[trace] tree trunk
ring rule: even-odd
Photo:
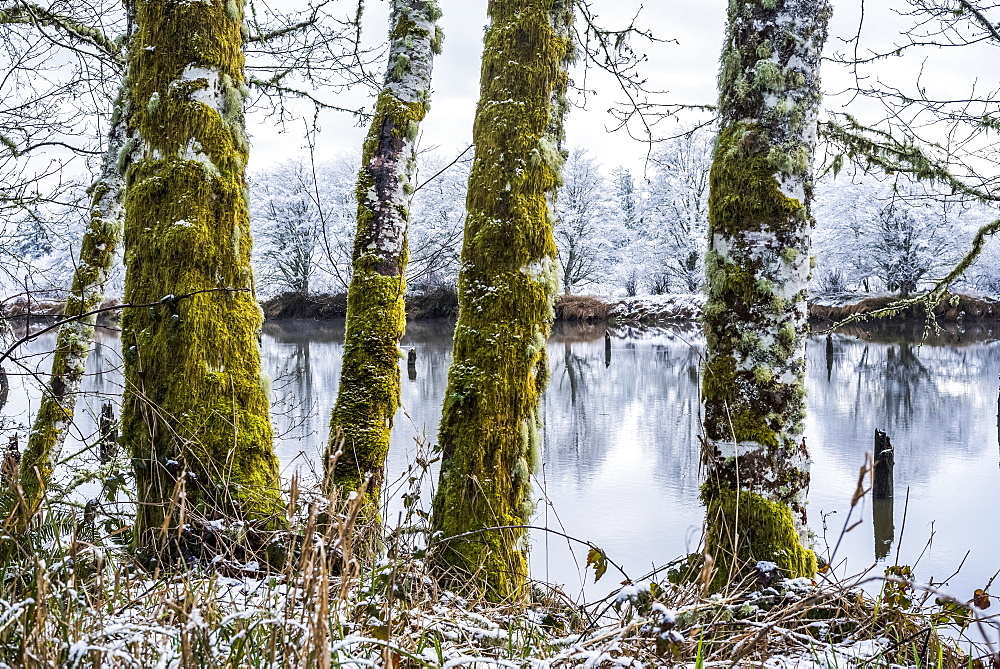
[[[138,545],[157,549],[184,543],[179,528],[200,519],[235,518],[270,526],[278,524],[282,513],[278,468],[269,416],[269,380],[261,373],[259,343],[262,314],[256,300],[250,261],[251,242],[244,170],[249,155],[243,113],[246,94],[241,29],[244,19],[243,0],[193,2],[165,0],[134,3],[138,29],[129,57],[129,83],[133,105],[130,128],[142,151],[128,171],[125,213],[126,301],[135,304],[158,303],[155,307],[125,310],[122,318],[125,383],[122,412],[122,440],[131,449],[137,481],[138,505],[134,536]]]
[[[86,359],[92,346],[94,325],[97,317],[92,315],[59,327],[50,381],[42,398],[21,464],[20,482],[24,495],[23,515],[30,516],[35,510],[57,460],[72,420],[77,396],[85,370]],[[70,294],[65,305],[65,317],[80,316],[100,306],[104,299],[104,288],[121,235],[124,180],[119,169],[126,143],[125,120],[122,114],[126,105],[123,90],[119,95],[109,137],[108,147],[103,157],[100,176],[91,189],[92,198],[89,224],[84,236]]]
[[[394,415],[400,405],[399,342],[405,327],[405,277],[410,194],[415,190],[417,134],[429,104],[433,57],[439,52],[442,35],[436,22],[442,16],[436,0],[393,0],[390,21],[391,46],[384,88],[379,97],[373,122],[363,147],[362,166],[357,184],[358,218],[352,261],[353,273],[348,292],[347,321],[340,386],[331,421],[330,438],[326,461],[328,467],[334,452],[343,450],[332,472],[326,472],[327,488],[355,491],[368,479],[367,496],[370,517],[376,517]]]
[[[704,316],[708,355],[703,373],[705,456],[709,469],[702,496],[708,515],[707,552],[717,560],[716,588],[758,561],[773,561],[789,576],[811,576],[816,570],[815,555],[805,547],[809,462],[803,435],[805,351],[812,195],[812,168],[820,92],[818,70],[831,10],[827,0],[753,0],[730,4],[720,80],[720,129],[710,177],[709,248],[705,259],[709,293]]]
[[[58,329],[50,379],[45,389],[21,460],[19,478],[20,496],[11,519],[13,531],[22,532],[37,510],[58,460],[74,415],[75,406],[86,368],[86,361],[92,347],[96,315],[92,315],[64,324]],[[103,156],[99,176],[90,189],[91,199],[89,223],[84,235],[65,309],[65,317],[77,317],[98,308],[105,299],[104,289],[121,238],[124,183],[122,168],[128,160],[126,128],[127,92],[124,87],[119,91],[108,137],[108,146]]]
[[[474,129],[475,157],[469,184],[462,264],[458,287],[460,304],[451,366],[439,437],[442,450],[441,480],[433,503],[432,526],[436,538],[431,559],[450,587],[477,592],[493,600],[523,600],[527,595],[527,538],[524,526],[531,517],[530,478],[538,447],[539,397],[548,380],[546,344],[553,318],[553,298],[560,287],[552,227],[552,207],[565,154],[561,149],[568,64],[572,56],[572,3],[567,0],[489,0],[488,11],[492,21],[485,38],[480,99]]]

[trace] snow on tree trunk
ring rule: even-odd
[[[567,0],[491,0],[487,8],[492,22],[486,34],[481,77],[481,94],[474,128],[475,158],[470,178],[459,290],[460,308],[439,437],[442,450],[442,469],[432,514],[434,537],[432,560],[450,587],[477,592],[493,600],[523,600],[527,595],[527,537],[524,528],[487,529],[527,524],[531,514],[530,477],[538,449],[539,397],[548,380],[546,343],[553,317],[552,300],[559,287],[551,211],[564,157],[561,147],[568,64],[572,56],[572,3]]]
[[[169,542],[180,535],[176,528],[198,516],[238,518],[273,526],[282,513],[278,467],[269,415],[269,380],[261,373],[259,343],[262,314],[256,300],[250,261],[251,242],[244,171],[249,149],[244,127],[245,88],[243,42],[244,5],[241,0],[196,1],[134,1],[138,29],[129,54],[129,83],[133,104],[130,127],[141,154],[127,171],[124,242],[126,269],[125,301],[156,306],[124,311],[122,341],[125,370],[122,439],[133,455],[138,494],[135,539],[140,546],[164,547],[161,526],[171,529]]]
[[[40,403],[20,465],[19,482],[21,489],[21,499],[13,517],[14,527],[22,531],[38,507],[59,457],[69,428],[73,420],[75,406],[85,371],[87,357],[92,347],[96,315],[89,315],[59,327],[50,378]],[[121,237],[123,206],[124,178],[121,169],[130,158],[127,154],[126,113],[128,92],[123,88],[118,94],[108,139],[108,146],[102,160],[99,177],[90,188],[91,200],[89,223],[84,235],[70,291],[65,306],[65,317],[79,317],[99,307],[104,300],[104,289]]]
[[[358,205],[357,226],[352,259],[353,273],[348,292],[346,331],[340,387],[332,415],[327,464],[336,450],[343,450],[333,470],[326,473],[327,486],[347,491],[357,490],[368,477],[367,500],[377,508],[394,414],[399,407],[399,341],[404,332],[409,199],[415,188],[417,134],[429,104],[433,58],[440,49],[442,34],[436,22],[442,15],[436,0],[393,0],[390,21],[391,46],[384,88],[378,98],[375,115],[363,147],[362,164],[356,189]]]
[[[816,140],[818,107],[821,99],[818,71],[831,10],[827,0],[746,0],[730,3],[720,79],[720,129],[710,177],[709,238],[706,266],[709,293],[703,316],[708,350],[703,376],[705,456],[710,468],[701,494],[708,514],[707,551],[717,562],[716,587],[758,560],[775,562],[789,576],[811,576],[816,570],[814,553],[804,547],[806,532],[805,499],[809,482],[809,460],[803,436],[807,280],[809,276],[812,181],[811,167]]]

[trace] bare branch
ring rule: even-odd
[[[98,49],[103,55],[107,56],[119,64],[123,63],[122,50],[122,43],[112,40],[100,30],[93,27],[82,24],[70,17],[56,13],[39,5],[32,3],[17,2],[5,8],[0,8],[0,24],[13,25],[35,25],[55,28],[78,41],[91,45]]]

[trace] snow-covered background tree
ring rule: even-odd
[[[714,137],[712,128],[690,128],[662,146],[653,156],[644,221],[650,251],[645,255],[651,262],[648,277],[648,289],[654,293],[679,292],[693,293],[700,290],[704,280],[704,255],[708,221],[708,180]]]
[[[570,152],[563,169],[563,183],[559,190],[555,212],[557,221],[554,229],[563,292],[569,294],[580,288],[604,281],[608,275],[615,242],[622,227],[612,214],[612,202],[609,198],[608,182],[602,174],[598,161],[583,148],[577,147]]]
[[[629,168],[621,166],[614,169],[607,178],[598,159],[581,148],[574,149],[568,158],[557,204],[557,224],[555,230],[564,293],[570,293],[585,287],[603,293],[634,295],[642,293],[698,292],[703,282],[703,259],[707,218],[708,175],[713,139],[711,128],[688,128],[659,148],[653,156],[643,184],[639,185]]]
[[[860,174],[842,174],[835,178],[830,175],[819,181],[816,211],[817,225],[813,250],[818,260],[813,280],[813,292],[819,294],[867,292],[887,292],[909,295],[925,287],[952,267],[967,247],[976,228],[997,216],[991,208],[966,202],[909,181],[903,176],[888,177]],[[990,287],[989,277],[998,274],[998,264],[987,254],[959,286],[966,288]]]
[[[5,295],[15,300],[30,296],[35,300],[62,300],[69,286],[87,219],[88,209],[85,188],[80,184],[66,187],[64,194],[69,206],[56,203],[47,203],[14,212],[9,220],[0,220],[0,284]],[[122,281],[121,269],[112,272],[110,292],[120,296]]]
[[[418,189],[412,197],[409,248],[410,258],[407,270],[407,282],[409,290],[423,292],[439,287],[454,287],[458,276],[467,187],[472,157],[468,150],[457,158],[439,153],[428,153],[418,156]]]
[[[272,289],[279,287],[294,293],[309,294],[313,278],[318,273],[323,254],[323,221],[317,206],[313,178],[309,163],[302,158],[277,165],[255,184],[253,216],[257,228],[256,233],[259,283]]]
[[[290,160],[255,174],[251,180],[251,212],[255,243],[254,264],[261,295],[267,297],[286,292],[339,294],[346,292],[351,270],[351,256],[357,204],[354,189],[360,159],[351,154],[342,154],[314,166],[306,157]],[[461,233],[465,212],[465,186],[468,176],[469,162],[429,152],[418,157],[419,173],[424,180],[413,195],[411,209],[410,252],[407,280],[415,291],[441,285],[454,286],[457,279]]]

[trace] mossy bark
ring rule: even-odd
[[[58,330],[50,377],[44,392],[21,460],[19,478],[20,494],[16,504],[4,503],[14,511],[10,518],[14,531],[22,531],[38,508],[57,462],[74,415],[75,406],[86,368],[86,360],[92,347],[96,315],[90,315],[61,326]],[[128,91],[123,87],[117,98],[108,138],[108,145],[102,160],[99,176],[90,189],[91,199],[89,222],[86,228],[65,309],[65,317],[79,317],[98,308],[104,300],[104,290],[121,238],[123,211],[124,178],[120,168],[126,162]]]
[[[474,127],[475,157],[470,177],[459,289],[459,315],[439,437],[442,453],[440,484],[433,503],[432,526],[434,533],[432,560],[448,586],[498,600],[523,600],[527,595],[527,533],[522,527],[531,517],[530,477],[536,458],[539,422],[539,397],[549,378],[545,347],[553,317],[553,298],[559,286],[553,229],[552,206],[565,155],[561,148],[567,71],[574,50],[571,41],[572,5],[568,0],[491,0],[487,8],[492,22],[486,34],[481,77],[481,94]]]
[[[390,21],[391,48],[384,87],[377,101],[375,115],[363,147],[362,164],[356,189],[358,204],[357,226],[352,259],[353,272],[348,294],[345,344],[339,392],[332,414],[326,464],[337,450],[342,451],[333,470],[326,473],[327,488],[353,492],[369,479],[366,491],[369,516],[376,517],[393,419],[399,405],[400,384],[398,343],[406,327],[404,302],[409,199],[414,190],[416,171],[416,138],[429,104],[433,59],[442,38],[437,22],[441,13],[436,0],[393,0]]]
[[[705,456],[710,468],[702,497],[708,509],[707,551],[715,558],[720,579],[734,576],[759,560],[775,561],[789,577],[814,574],[816,558],[803,546],[807,536],[805,500],[809,482],[809,460],[803,436],[805,355],[812,193],[812,164],[820,99],[819,64],[831,10],[827,0],[748,0],[730,3],[720,79],[720,128],[710,178],[709,215],[709,248],[706,258],[708,297],[704,313],[707,353],[703,376]]]
[[[160,548],[182,534],[172,531],[199,516],[237,518],[272,526],[282,514],[278,470],[269,415],[269,383],[260,371],[259,337],[262,315],[256,301],[250,262],[251,241],[244,170],[249,152],[243,121],[244,97],[243,4],[240,0],[137,0],[133,3],[138,27],[129,55],[129,85],[134,107],[129,126],[142,153],[127,171],[125,230],[126,301],[135,304],[159,303],[154,308],[126,310],[122,316],[125,381],[122,415],[122,439],[133,455],[138,492],[135,538],[139,545]]]

